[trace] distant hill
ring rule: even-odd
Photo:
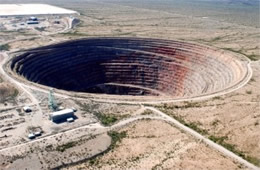
[[[201,0],[202,1],[206,2],[204,1],[219,2],[225,2],[229,4],[239,4],[251,6],[259,5],[260,1],[260,0]],[[199,0],[197,0],[199,1],[201,1]]]
[[[231,4],[240,4],[252,6],[259,5],[260,0],[229,0],[227,1]]]

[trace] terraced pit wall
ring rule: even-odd
[[[32,82],[59,89],[76,92],[121,95],[146,96],[163,96],[175,99],[206,95],[215,93],[231,87],[243,80],[247,73],[247,63],[242,61],[232,54],[206,46],[184,42],[169,40],[134,38],[90,38],[70,41],[29,50],[18,56],[13,59],[10,66],[14,74],[21,76]]]

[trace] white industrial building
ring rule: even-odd
[[[66,15],[79,14],[78,12],[71,10],[50,5],[46,4],[0,4],[0,17],[3,16],[24,16],[28,15],[32,16],[47,15]]]
[[[26,22],[28,25],[35,24],[39,24],[39,21],[26,21]]]
[[[52,120],[54,122],[65,120],[68,120],[66,119],[75,117],[74,114],[74,110],[72,109],[65,109],[63,110],[62,110],[55,112],[49,114],[50,120]]]

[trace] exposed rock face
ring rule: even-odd
[[[163,95],[175,98],[192,97],[214,93],[230,87],[241,81],[247,73],[246,63],[229,53],[197,44],[168,40],[133,38],[90,38],[70,41],[29,50],[23,54],[14,58],[11,64],[11,69],[19,75],[23,76],[30,81],[63,90],[79,92],[98,93],[126,95],[143,95],[158,96]]]

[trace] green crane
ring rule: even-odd
[[[58,107],[54,98],[53,91],[53,89],[50,89],[48,103],[49,110],[50,108],[52,111],[56,111]]]

